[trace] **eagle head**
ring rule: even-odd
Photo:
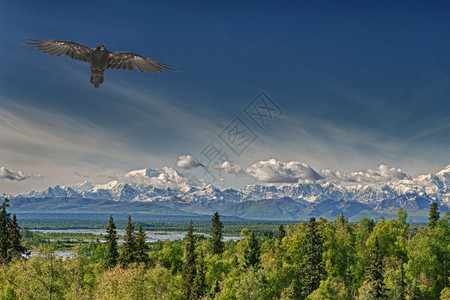
[[[103,51],[107,50],[106,49],[103,44],[99,44],[96,48],[95,50]]]

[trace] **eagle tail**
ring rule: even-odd
[[[91,70],[91,76],[90,80],[91,84],[93,84],[95,88],[98,88],[104,81],[104,72],[100,72],[93,70]]]

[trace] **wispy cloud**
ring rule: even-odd
[[[85,178],[87,178],[90,176],[81,173],[77,171],[74,170],[73,173],[74,176]]]
[[[29,179],[44,179],[43,175],[37,174],[28,175],[26,174],[22,171],[17,171],[5,168],[3,165],[1,168],[0,166],[0,180],[22,181]]]

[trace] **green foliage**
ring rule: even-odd
[[[22,245],[22,236],[19,230],[20,228],[15,214],[11,220],[10,213],[6,212],[9,205],[9,201],[6,197],[1,207],[0,214],[0,263],[5,263],[10,261],[13,257],[20,258],[22,257],[22,255],[27,253],[27,249]]]
[[[196,262],[195,243],[193,231],[193,224],[192,219],[189,224],[188,231],[186,236],[185,247],[185,260],[183,266],[183,289],[185,297],[189,300],[191,299],[195,299],[195,295],[194,284],[197,272],[196,267]]]
[[[435,202],[433,202],[430,207],[429,218],[429,222],[428,224],[429,228],[434,228],[436,225],[437,221],[438,221],[440,216],[439,211],[438,204]]]
[[[116,226],[113,219],[112,215],[111,214],[109,221],[109,223],[106,229],[107,229],[106,241],[107,247],[106,266],[110,268],[116,266],[119,255],[118,250],[117,235]]]
[[[348,289],[342,279],[331,277],[329,277],[325,280],[321,281],[320,286],[306,298],[309,300],[320,300],[324,299],[333,300],[349,300],[353,298],[349,297]]]
[[[256,269],[259,267],[260,259],[260,246],[258,240],[257,240],[254,232],[252,231],[248,240],[248,246],[244,251],[244,265],[246,268],[253,267]]]
[[[206,281],[205,269],[203,257],[203,253],[201,253],[198,258],[197,260],[197,264],[196,273],[193,286],[192,288],[193,292],[193,299],[199,299],[203,297],[206,293],[207,288]]]
[[[369,299],[382,299],[386,298],[384,286],[382,255],[381,255],[378,241],[378,237],[375,237],[375,241],[372,251],[371,249],[370,263],[368,271],[368,277],[367,284],[369,288],[367,295]]]
[[[27,253],[27,249],[23,246],[22,245],[22,241],[21,243],[22,237],[20,231],[19,232],[20,227],[18,224],[17,219],[15,214],[14,214],[10,224],[9,227],[9,244],[8,255],[9,259],[13,257],[21,257],[22,255]]]
[[[132,224],[131,220],[131,216],[129,216],[128,221],[127,227],[125,229],[126,231],[124,239],[125,240],[119,257],[119,260],[122,265],[125,266],[132,263],[136,260],[135,254],[136,250],[135,236],[134,227]]]
[[[322,275],[324,275],[324,270],[322,262],[322,256],[323,252],[322,243],[320,236],[318,233],[317,224],[315,218],[311,218],[308,223],[304,243],[302,250],[302,259],[298,273],[297,278],[298,283],[295,287],[300,298],[305,298],[319,287]]]
[[[286,235],[281,239],[273,239],[260,233],[272,230],[242,230],[242,240],[223,242],[223,249],[220,255],[213,254],[213,239],[194,233],[196,227],[190,222],[186,238],[182,240],[145,243],[145,224],[139,226],[136,236],[129,216],[125,240],[133,240],[132,256],[134,261],[105,268],[110,260],[110,246],[108,241],[118,241],[114,222],[111,216],[108,231],[112,238],[104,242],[94,241],[96,236],[22,231],[18,232],[22,237],[21,242],[34,243],[42,241],[43,246],[33,248],[33,256],[26,260],[13,257],[9,262],[0,265],[0,299],[215,299],[379,299],[383,298],[403,300],[422,299],[449,299],[448,274],[447,268],[450,257],[450,224],[449,216],[437,220],[434,228],[426,225],[411,227],[407,224],[407,213],[399,209],[397,218],[376,222],[367,218],[358,223],[351,223],[341,215],[333,221],[311,219],[309,223],[300,223],[283,227]],[[66,242],[66,237],[92,240],[70,250],[75,254],[65,259],[57,257],[54,246],[60,241]],[[9,226],[9,238],[13,241],[11,228],[15,227],[13,217]],[[208,232],[212,227],[210,222],[205,228]],[[273,231],[280,227],[278,223]]]
[[[0,262],[6,262],[8,259],[8,250],[10,246],[11,241],[10,240],[9,228],[11,222],[10,213],[7,212],[7,207],[9,207],[9,200],[6,198],[3,203],[1,207],[0,214]]]
[[[283,224],[280,224],[280,225],[278,229],[278,239],[280,245],[282,241],[282,239],[286,236],[286,232],[284,228]]]
[[[438,221],[434,228],[422,228],[412,239],[408,248],[408,263],[407,272],[412,283],[413,281],[424,298],[435,299],[439,298],[440,291],[447,286],[448,282],[446,271],[447,265],[450,258],[450,225],[448,217]]]
[[[137,236],[135,242],[135,251],[134,255],[135,257],[135,261],[138,263],[142,263],[147,264],[149,260],[148,254],[147,253],[149,249],[148,244],[147,246],[146,239],[147,237],[145,232],[142,227],[142,225],[139,225],[138,230]]]
[[[212,223],[211,232],[212,240],[213,254],[221,254],[223,251],[223,243],[222,239],[223,235],[222,231],[223,229],[223,225],[220,219],[218,212],[216,212],[213,217],[212,219]]]

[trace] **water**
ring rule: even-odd
[[[150,231],[146,231],[147,238],[146,242],[152,242],[169,240],[171,241],[183,239],[187,233],[177,233],[173,232],[161,233],[155,233]],[[98,235],[106,235],[106,229],[33,229],[30,231],[36,231],[44,233],[88,233]],[[224,236],[222,241],[238,241],[243,237],[237,236]],[[118,229],[117,232],[120,235],[125,235],[125,229]],[[210,238],[209,234],[198,233],[205,236]],[[123,242],[123,240],[118,240],[119,243]],[[99,239],[101,241],[105,241],[100,239]]]
[[[146,231],[147,237],[146,242],[152,242],[169,240],[171,241],[183,239],[186,235],[186,233],[176,233],[172,232],[162,233],[157,233]],[[106,230],[102,229],[34,229],[30,231],[36,231],[44,233],[89,233],[97,235],[106,235]],[[75,257],[76,253],[69,251],[55,251],[54,254],[57,257],[63,258],[63,259]],[[224,236],[222,241],[231,241],[229,240],[238,241],[243,237],[237,236]],[[116,232],[121,235],[125,235],[125,230],[120,229]],[[119,239],[118,242],[120,244],[124,243],[124,239]],[[35,256],[39,254],[32,251],[31,256]],[[206,234],[198,233],[205,236],[210,237],[210,234]],[[100,242],[104,242],[104,239],[99,239]],[[91,239],[86,241],[92,241]]]

